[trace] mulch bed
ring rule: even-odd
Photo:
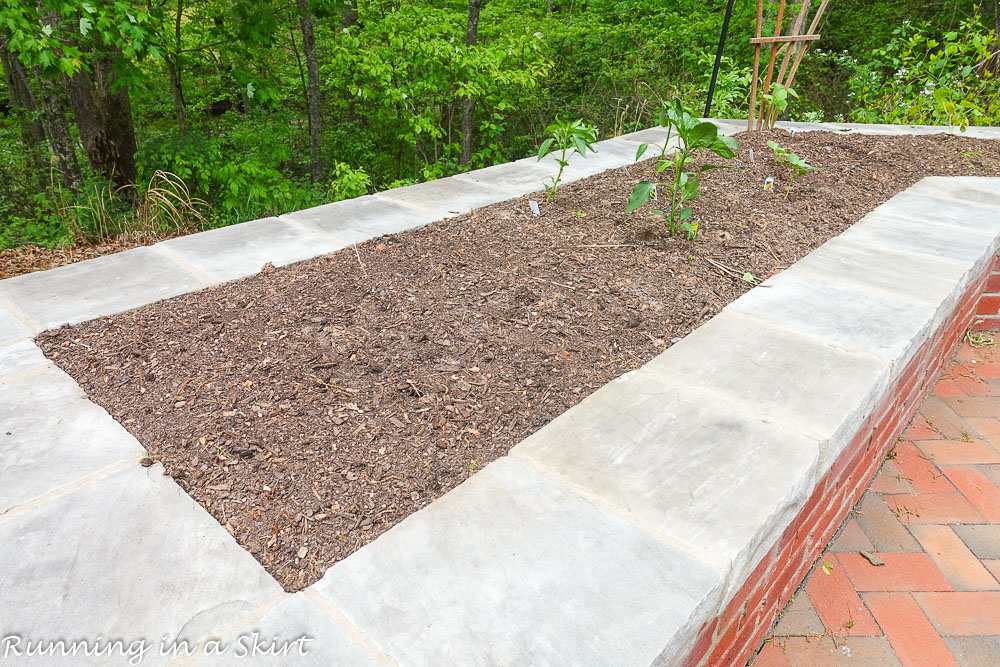
[[[0,250],[0,280],[37,271],[41,271],[138,247],[145,244],[132,241],[109,241],[100,243],[82,243],[72,246],[64,246],[49,248],[30,245]]]
[[[707,173],[695,209],[702,231],[696,243],[661,236],[650,212],[622,213],[634,182],[653,175],[652,161],[564,186],[540,218],[531,215],[525,197],[420,229],[374,240],[328,257],[284,269],[267,267],[257,276],[39,336],[43,349],[147,448],[187,492],[223,524],[290,592],[317,581],[325,570],[458,484],[608,381],[647,362],[752,287],[740,277],[747,271],[761,279],[789,265],[925,175],[1000,175],[1000,144],[952,137],[870,137],[776,131],[738,139],[743,147],[742,168]],[[783,197],[785,176],[764,142],[771,137],[822,170],[797,179],[788,202]],[[778,179],[773,193],[762,190],[767,175]]]

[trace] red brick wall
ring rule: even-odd
[[[701,628],[695,647],[684,662],[687,667],[743,665],[752,657],[781,611],[837,529],[868,486],[887,453],[898,440],[924,395],[933,385],[944,364],[974,319],[985,319],[983,309],[992,308],[991,318],[978,326],[1000,330],[1000,261],[999,257],[984,275],[974,283],[945,325],[933,338],[925,342],[884,398],[818,485],[802,510],[729,603],[722,614]]]
[[[996,260],[991,268],[986,285],[975,314],[973,329],[993,331],[1000,330],[1000,260]]]

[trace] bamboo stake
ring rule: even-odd
[[[789,73],[787,82],[785,85],[787,89],[791,87],[803,56],[809,44],[804,42],[801,49],[798,54]],[[809,32],[814,34],[830,0],[823,0],[809,28]]]
[[[761,49],[760,44],[754,44],[754,53],[753,72],[749,105],[749,115],[747,131],[752,131],[754,128],[754,117],[756,106],[756,98],[759,74],[760,54]],[[763,5],[763,0],[757,0],[757,8],[755,37],[760,39],[762,31]]]
[[[786,39],[786,48],[785,52],[776,82],[778,84],[784,85],[784,79],[791,58],[793,47],[798,48],[797,44],[792,44],[800,37],[800,33],[808,13],[810,0],[803,0],[802,4],[791,33]],[[765,104],[761,114],[762,118],[766,117],[766,125],[769,127],[773,125],[772,115],[776,120],[776,115],[777,109],[772,105]]]
[[[778,70],[778,77],[775,81],[785,86],[785,75],[788,71],[788,64],[792,58],[792,49],[800,49],[800,44],[795,43],[800,39],[803,26],[809,13],[809,0],[802,0],[802,6],[799,10],[799,14],[795,19],[795,24],[792,28],[792,34],[788,36],[785,51],[785,56],[781,61],[781,69]],[[768,125],[773,124],[770,118],[770,111],[768,114]]]
[[[768,94],[772,79],[775,63],[777,51],[779,47],[778,41],[772,44],[767,73],[761,95],[762,101],[760,116],[758,119],[758,129],[762,128],[764,102],[763,97]],[[776,20],[774,38],[781,36],[786,0],[780,0],[778,12]]]

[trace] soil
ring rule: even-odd
[[[327,257],[283,269],[266,266],[260,275],[150,305],[136,311],[42,334],[38,339],[45,352],[133,434],[157,461],[291,592],[311,584],[334,564],[449,490],[608,381],[647,362],[752,287],[743,273],[763,278],[792,263],[926,175],[1000,175],[1000,144],[955,137],[870,137],[776,131],[737,138],[743,148],[740,168],[706,172],[693,218],[702,224],[696,242],[662,236],[659,219],[647,210],[623,214],[632,185],[655,174],[653,161],[563,186],[539,218],[530,213],[526,197],[401,234],[379,238]],[[788,201],[784,197],[786,170],[776,166],[765,140],[774,139],[821,170],[797,178]],[[776,178],[773,192],[762,188],[768,175]]]

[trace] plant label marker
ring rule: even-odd
[[[764,184],[764,190],[769,192],[773,191],[774,183],[774,177],[766,177]]]
[[[536,200],[528,200],[528,204],[531,211],[534,216],[540,216],[540,211],[538,203]]]
[[[753,148],[749,148],[748,150],[749,152],[749,156],[750,164],[753,165],[755,164],[755,154]]]
[[[628,171],[627,165],[622,165],[622,167],[621,167],[623,171],[627,177],[631,177],[629,170]]]

